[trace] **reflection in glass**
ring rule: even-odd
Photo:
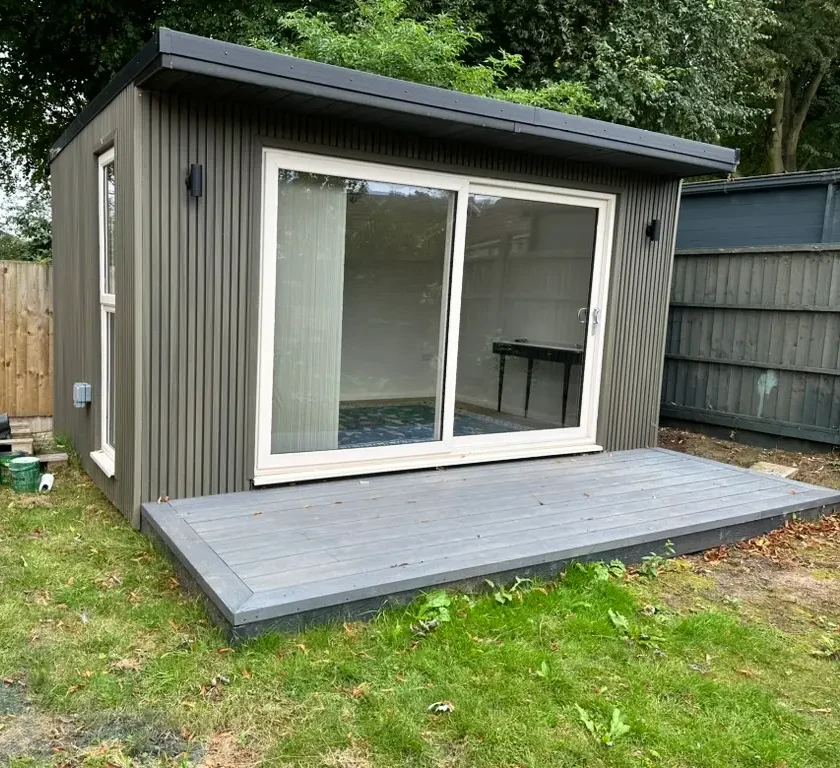
[[[435,189],[281,170],[278,182],[278,201],[271,449],[276,454],[440,440],[441,428],[441,360],[443,317],[442,291],[452,236],[454,193]]]
[[[114,162],[112,161],[102,168],[104,189],[103,204],[105,209],[103,213],[105,226],[104,230],[105,278],[104,293],[109,294],[115,294],[114,232],[115,214],[115,169]]]

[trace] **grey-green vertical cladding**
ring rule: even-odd
[[[617,192],[619,199],[612,270],[598,440],[609,450],[655,445],[675,221],[679,197],[679,182],[630,172],[442,140],[423,139],[377,127],[363,127],[327,117],[303,117],[277,109],[199,100],[191,97],[149,92],[142,95],[143,196],[143,411],[142,500],[190,496],[248,489],[251,481],[253,457],[258,250],[259,148],[264,143],[305,150],[450,171]],[[184,179],[191,162],[204,165],[204,195],[199,199],[188,197]],[[653,218],[661,221],[661,238],[651,243],[644,230]]]
[[[137,207],[137,190],[136,89],[130,86],[122,92],[57,156],[51,166],[54,281],[54,421],[56,434],[69,436],[85,469],[122,513],[130,516],[138,507],[139,493],[135,422],[136,406],[136,376],[135,293],[137,289],[135,243]],[[100,448],[101,388],[98,209],[98,155],[113,146],[115,154],[116,200],[114,229],[116,300],[115,331],[115,379],[114,396],[116,457],[114,478],[107,478],[90,457],[90,452]],[[92,386],[92,404],[82,409],[73,408],[72,383],[87,382]]]

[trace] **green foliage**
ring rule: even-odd
[[[641,563],[639,567],[639,574],[647,578],[657,578],[665,565],[668,558],[673,557],[675,553],[673,544],[669,539],[664,546],[664,555],[653,552],[641,558]]]
[[[7,202],[7,208],[0,218],[0,259],[35,261],[43,261],[51,259],[52,238],[48,199],[45,193],[38,188],[21,198]]]
[[[451,597],[444,590],[440,590],[424,595],[415,613],[415,620],[426,623],[434,621],[438,623],[445,623],[451,620],[450,608],[452,603]]]
[[[617,741],[630,732],[631,728],[626,722],[621,710],[616,707],[613,708],[611,718],[607,724],[600,721],[595,721],[588,711],[575,704],[579,719],[587,731],[596,741],[609,747],[613,746]]]
[[[48,179],[48,150],[70,121],[160,25],[241,43],[257,40],[266,48],[391,76],[576,114],[582,114],[692,138],[743,146],[745,173],[768,170],[768,140],[778,133],[785,147],[776,149],[775,166],[812,168],[840,164],[840,63],[840,4],[823,0],[573,0],[538,4],[527,0],[405,0],[307,0],[257,0],[244,4],[228,0],[43,0],[39,2],[0,0],[0,182],[8,186],[17,168],[40,184]],[[768,117],[780,102],[780,130],[768,131]],[[14,253],[18,244],[5,237],[3,252]]]
[[[622,561],[615,559],[608,563],[600,562],[595,562],[586,567],[578,562],[577,567],[586,571],[591,572],[595,579],[601,581],[607,581],[611,579],[621,579],[625,577],[626,573],[626,567]]]
[[[408,18],[403,0],[358,0],[355,12],[342,18],[340,23],[329,15],[302,9],[280,15],[274,32],[251,41],[256,47],[345,67],[472,94],[502,99],[574,113],[591,112],[595,105],[586,88],[581,83],[565,81],[549,83],[536,87],[505,88],[500,83],[524,64],[521,56],[500,51],[473,65],[463,63],[471,47],[483,37],[471,27],[457,24],[451,16],[441,13],[422,20]]]
[[[610,608],[608,611],[609,618],[612,624],[616,629],[625,634],[629,633],[629,622],[626,616],[617,612]]]
[[[447,10],[470,22],[483,36],[480,52],[501,48],[522,56],[526,66],[512,75],[514,83],[532,87],[546,80],[568,80],[585,84],[595,102],[597,117],[701,140],[718,142],[725,136],[749,131],[763,118],[765,102],[773,88],[766,81],[764,42],[773,17],[771,0],[614,0],[610,2],[571,0],[555,3],[533,3],[528,0],[416,0],[417,7],[429,11]]]
[[[515,581],[509,588],[502,585],[497,585],[492,581],[486,578],[485,582],[490,589],[494,599],[498,604],[503,605],[511,603],[518,598],[521,600],[523,595],[531,589],[533,583],[531,579],[516,577]]]

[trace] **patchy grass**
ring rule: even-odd
[[[528,766],[799,767],[836,766],[840,731],[839,662],[832,652],[840,610],[836,601],[759,603],[760,588],[741,588],[740,568],[799,568],[821,572],[814,582],[833,589],[835,568],[828,533],[798,531],[764,545],[669,563],[648,578],[619,568],[574,567],[556,584],[521,583],[479,598],[435,593],[407,608],[385,611],[371,623],[336,624],[293,635],[268,635],[230,650],[195,598],[184,595],[167,563],[119,517],[83,474],[72,468],[60,472],[50,497],[27,497],[0,490],[0,765],[168,766],[247,767],[259,765],[358,768],[394,766]],[[788,543],[797,559],[789,567]]]

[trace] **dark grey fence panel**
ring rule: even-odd
[[[663,383],[662,416],[835,444],[840,444],[840,245],[828,245],[686,250],[676,252]]]

